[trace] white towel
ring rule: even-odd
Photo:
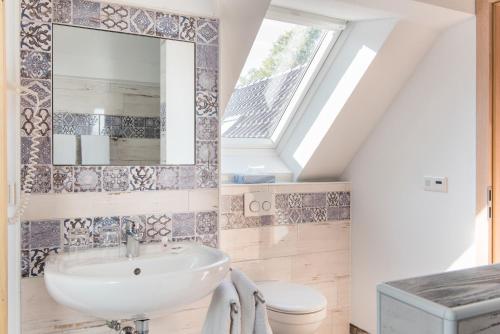
[[[202,333],[205,334],[241,334],[241,308],[237,292],[231,280],[225,279],[214,292],[203,328]]]
[[[238,270],[233,269],[231,275],[232,280],[240,298],[241,310],[241,334],[272,334],[268,321],[267,312],[265,301],[254,282],[248,278],[245,274]]]

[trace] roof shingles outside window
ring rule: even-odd
[[[227,138],[270,138],[278,124],[284,113],[304,74],[307,69],[307,65],[300,65],[288,71],[250,84],[236,89],[233,93],[226,109],[224,116],[224,122],[228,125],[221,136]]]

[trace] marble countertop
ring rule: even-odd
[[[449,308],[454,308],[494,299],[500,299],[500,264],[492,265],[438,274],[395,281],[385,283],[393,287]]]

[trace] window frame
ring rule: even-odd
[[[288,128],[292,123],[293,119],[297,117],[301,106],[305,98],[308,94],[312,93],[311,89],[331,52],[332,52],[343,30],[346,28],[347,22],[343,20],[275,6],[271,6],[266,14],[265,19],[280,21],[301,25],[305,25],[329,30],[325,35],[314,56],[308,66],[285,110],[272,135],[268,138],[224,138],[221,133],[221,149],[276,149]],[[220,121],[224,122],[224,116],[223,114]]]

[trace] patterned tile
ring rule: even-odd
[[[22,78],[43,79],[51,79],[52,74],[51,53],[38,51],[31,51],[21,50],[21,65],[20,74]]]
[[[21,253],[21,277],[24,278],[28,278],[30,273],[30,254],[29,250],[22,250]]]
[[[218,91],[218,72],[216,71],[198,68],[196,70],[196,91],[205,91],[217,93]]]
[[[305,207],[325,207],[326,205],[326,194],[324,193],[304,193],[306,194],[302,194],[302,206]]]
[[[116,192],[127,191],[129,186],[129,171],[128,167],[103,167],[103,190],[110,192]]]
[[[84,167],[80,166],[74,168],[74,192],[102,192],[102,168],[94,166],[90,167]]]
[[[243,228],[256,227],[260,226],[260,217],[245,217],[242,212],[237,213],[228,213],[222,214],[221,229],[230,229]]]
[[[179,35],[180,39],[182,40],[194,42],[195,41],[196,33],[196,19],[192,17],[180,16],[179,27],[180,32]]]
[[[195,167],[193,166],[179,166],[179,175],[178,188],[181,189],[194,189],[196,186],[195,171]]]
[[[340,219],[340,211],[341,209],[337,207],[328,207],[327,210],[327,220],[331,221],[335,221]]]
[[[66,250],[87,248],[91,248],[93,243],[92,234],[93,226],[93,222],[91,218],[74,218],[70,219],[65,219],[63,223],[63,243]]]
[[[198,235],[196,238],[197,242],[209,247],[216,248],[218,247],[218,238],[217,234],[208,234],[206,235]]]
[[[51,99],[52,95],[51,89],[51,85],[50,81],[45,80],[25,79],[21,79],[21,85],[27,93],[21,94],[21,107],[34,107],[35,109],[46,108],[52,108],[52,103]]]
[[[131,190],[138,191],[156,190],[156,172],[154,167],[136,166],[130,168],[130,184]]]
[[[163,167],[157,167],[157,189],[160,190],[179,189],[179,168],[176,166],[165,166]]]
[[[218,122],[217,118],[211,117],[196,117],[196,135],[198,140],[217,140],[218,136]]]
[[[27,107],[22,109],[21,116],[21,136],[31,136],[36,134],[40,136],[50,136],[51,126],[51,114],[48,109],[43,108],[41,109],[36,109],[32,107]]]
[[[52,187],[51,182],[52,175],[51,172],[51,167],[47,165],[32,165],[34,166],[23,165],[21,168],[21,187],[24,192],[39,193],[49,193]],[[34,171],[34,177],[29,184],[26,181],[26,177],[28,173],[28,168],[32,168]]]
[[[60,221],[56,220],[50,220],[48,221],[34,221],[30,223],[30,237],[29,248],[39,248],[60,247],[61,239],[61,225]]]
[[[199,19],[197,23],[198,27],[197,28],[197,42],[205,44],[218,44],[218,23],[216,20],[204,19]]]
[[[21,225],[21,249],[29,249],[30,237],[31,239],[30,230],[30,222],[22,222]]]
[[[54,12],[53,17],[54,22],[63,23],[70,23],[71,21],[72,1],[70,0],[54,0],[54,5],[53,3],[54,8]]]
[[[182,237],[174,237],[172,238],[172,242],[194,242],[196,241],[196,237],[194,236],[186,236]]]
[[[198,188],[217,188],[218,184],[218,170],[217,165],[209,165],[203,164],[205,165],[196,165],[196,182]]]
[[[217,141],[196,141],[196,164],[202,164],[204,163],[216,165],[218,162],[218,155],[217,151],[218,149],[218,145]]]
[[[124,32],[129,30],[129,11],[128,7],[123,6],[119,5],[107,4],[101,4],[101,28],[118,31]]]
[[[240,212],[244,211],[244,196],[242,195],[234,195],[232,196],[231,197],[231,205],[230,210],[233,212]]]
[[[276,209],[285,209],[289,208],[288,201],[288,194],[281,193],[277,193],[276,195],[275,193],[275,205]]]
[[[287,210],[287,214],[288,224],[298,224],[303,222],[303,214],[302,209],[296,208],[291,208]]]
[[[202,45],[198,44],[196,47],[196,67],[201,68],[212,70],[217,70],[218,66],[218,47],[209,45]]]
[[[176,39],[179,38],[179,17],[180,16],[158,12],[156,14],[156,35],[160,37],[168,38],[172,38]]]
[[[308,208],[303,208],[302,212],[303,216],[303,222],[323,222],[327,221],[327,209],[325,208],[310,207]]]
[[[74,179],[73,168],[70,166],[53,166],[53,189],[55,193],[64,193],[73,192]]]
[[[291,208],[301,208],[302,206],[302,198],[301,194],[297,193],[290,193],[292,194],[288,194],[288,206]]]
[[[51,0],[21,0],[21,18],[29,20],[36,21],[50,22],[52,17],[52,4]]]
[[[144,215],[136,215],[134,216],[127,216],[121,217],[121,235],[122,241],[126,241],[126,232],[127,224],[130,223],[134,223],[137,229],[137,227],[139,228],[140,240],[142,242],[146,241],[146,216]]]
[[[330,207],[339,207],[340,205],[340,192],[328,192],[327,195],[327,205]]]
[[[88,27],[99,28],[100,24],[100,3],[86,0],[73,0],[73,24],[78,25],[84,26]]]
[[[219,202],[220,210],[223,213],[230,213],[231,209],[231,200],[232,196],[230,195],[222,195]]]
[[[206,212],[200,212],[196,213],[196,232],[198,235],[205,234],[213,234],[217,233],[217,212],[213,211],[210,211]]]
[[[134,33],[150,35],[154,35],[155,31],[155,12],[136,8],[130,8],[130,31]]]
[[[349,220],[350,218],[350,208],[348,207],[341,207],[339,211],[339,219],[342,220]]]
[[[50,52],[52,45],[52,38],[51,25],[46,23],[41,23],[29,21],[24,21],[21,23],[20,42],[20,46],[21,50],[39,51],[43,51]]]
[[[35,139],[28,137],[21,137],[21,164],[29,164],[32,156],[34,157],[36,156],[32,163],[37,164],[51,164],[52,160],[52,152],[51,137],[39,137]]]
[[[40,249],[31,249],[29,253],[30,263],[30,277],[41,277],[44,273],[45,263],[48,256],[53,254],[57,254],[60,252],[60,248],[44,248]]]
[[[266,215],[264,216],[260,216],[260,225],[263,226],[269,226],[274,225],[275,221],[275,216],[273,215]]]
[[[172,215],[172,237],[178,237],[195,236],[195,215],[192,211],[188,213],[176,213]]]
[[[347,207],[350,206],[350,192],[342,192],[340,193],[339,206],[343,207]]]
[[[164,237],[168,237],[170,241],[172,237],[172,220],[170,216],[166,215],[152,215],[147,217],[146,224],[146,242],[154,242],[161,241]]]
[[[199,116],[217,116],[218,112],[218,96],[216,92],[206,91],[196,91],[196,114]]]
[[[92,237],[93,247],[107,247],[118,246],[120,242],[120,221],[119,217],[98,217],[93,219],[92,233]]]

